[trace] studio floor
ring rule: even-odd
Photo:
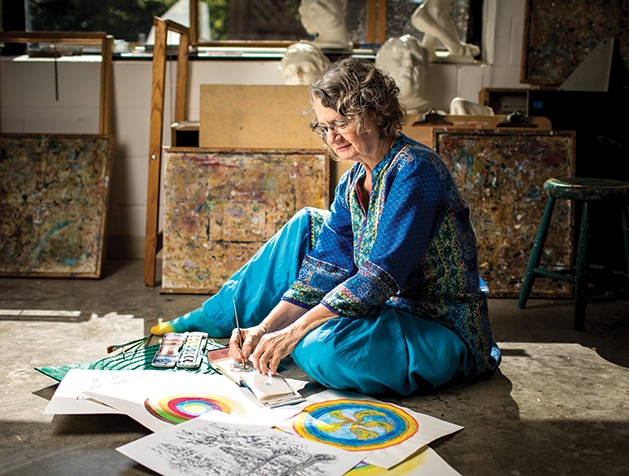
[[[516,299],[491,299],[489,305],[495,337],[504,354],[501,366],[491,379],[452,386],[435,393],[402,398],[387,395],[380,398],[465,427],[461,431],[429,445],[458,472],[466,476],[507,475],[629,475],[629,301],[621,296],[592,299],[588,305],[584,333],[573,330],[573,303],[569,300],[530,300],[525,310],[518,309]],[[114,449],[150,432],[130,418],[122,415],[54,416],[43,413],[56,387],[56,382],[33,368],[84,362],[104,357],[108,345],[143,337],[159,319],[169,320],[199,306],[207,296],[161,294],[159,289],[143,286],[143,261],[109,261],[100,280],[66,279],[0,278],[0,328],[3,336],[0,375],[0,475],[129,475],[154,474]],[[323,390],[314,384],[307,386],[308,392]],[[47,311],[37,315],[23,310]],[[291,371],[299,378],[298,368]]]

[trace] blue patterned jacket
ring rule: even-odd
[[[468,206],[461,197],[446,165],[431,149],[401,134],[389,153],[373,170],[373,187],[367,214],[361,204],[358,185],[366,170],[357,162],[340,180],[329,213],[310,209],[312,248],[303,261],[298,279],[282,298],[309,309],[320,303],[338,315],[357,318],[376,311],[383,305],[401,308],[424,318],[434,319],[457,333],[472,353],[476,364],[473,374],[480,374],[497,368],[500,353],[494,341],[489,321],[486,295],[481,289],[478,269],[477,244]]]

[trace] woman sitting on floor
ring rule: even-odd
[[[355,162],[340,180],[329,212],[310,208],[300,211],[200,308],[152,330],[154,334],[200,330],[216,338],[230,336],[230,355],[236,360],[248,357],[259,372],[276,371],[281,359],[289,355],[311,377],[327,387],[376,394],[391,391],[404,395],[435,388],[455,380],[490,373],[498,367],[501,354],[493,339],[488,315],[486,288],[478,272],[477,245],[468,207],[461,197],[445,164],[432,150],[400,133],[406,115],[399,101],[395,81],[366,60],[347,58],[331,64],[310,88],[314,119],[313,131],[320,135],[334,157]],[[243,328],[239,337],[234,328],[234,302]]]

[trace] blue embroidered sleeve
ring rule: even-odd
[[[340,181],[335,193],[335,199],[330,208],[331,212],[324,222],[314,248],[306,255],[299,272],[298,278],[284,295],[283,299],[309,309],[320,303],[325,294],[342,282],[356,269],[353,263],[353,242],[350,212],[344,200],[348,174],[345,174]]]

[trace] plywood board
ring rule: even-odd
[[[491,297],[518,297],[522,281],[548,196],[543,190],[544,181],[552,177],[574,177],[575,133],[567,131],[556,132],[508,131],[470,131],[441,129],[434,132],[435,149],[447,164],[462,195],[470,207],[479,245],[479,257],[481,276],[488,282]],[[570,201],[561,200],[556,203],[542,261],[546,263],[568,265],[573,261],[573,228],[572,205]],[[530,296],[550,298],[572,296],[569,283],[538,278]]]
[[[200,85],[200,120],[199,147],[226,148],[308,149],[323,150],[322,140],[310,130],[310,116],[302,114],[310,107],[308,86],[268,85]]]
[[[408,116],[407,123],[403,128],[403,133],[413,139],[430,147],[434,147],[433,140],[433,130],[439,128],[446,128],[450,130],[457,129],[495,129],[506,120],[506,115],[487,115],[483,116],[471,115],[445,115],[444,120],[452,124],[447,125],[426,123],[422,124],[415,123],[419,116]],[[542,131],[547,131],[552,129],[551,123],[547,118],[539,116],[533,116],[528,118],[533,127],[531,129]],[[500,129],[507,130],[527,130],[527,128],[508,126],[500,126]]]
[[[196,148],[192,149],[170,148],[165,153],[164,200],[164,237],[162,271],[162,291],[174,293],[215,293],[229,277],[243,265],[255,252],[264,243],[300,209],[306,206],[325,208],[329,207],[329,166],[325,155],[292,150],[258,151],[214,151]]]
[[[113,141],[108,135],[63,135],[1,134],[0,139],[0,257],[0,275],[9,276],[85,277],[100,278],[104,246]]]

